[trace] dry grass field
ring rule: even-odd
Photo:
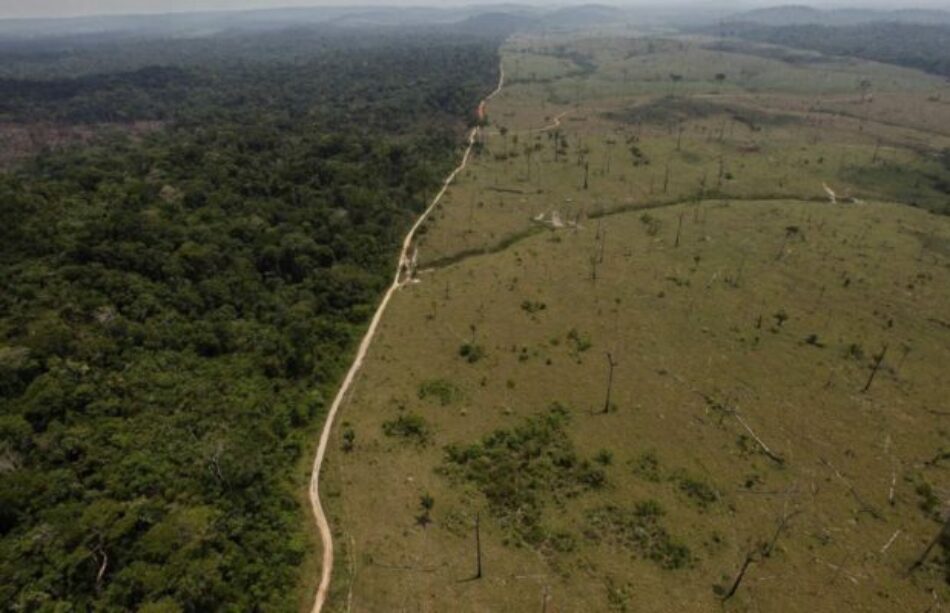
[[[873,63],[816,60],[803,64],[707,49],[702,39],[523,39],[513,39],[502,52],[509,83],[489,108],[490,124],[474,161],[448,192],[419,242],[421,271],[393,300],[357,385],[339,419],[323,485],[338,551],[330,609],[362,611],[926,611],[948,606],[948,552],[938,545],[913,573],[908,570],[938,533],[950,493],[947,373],[950,355],[950,169],[942,151],[950,146],[950,87],[922,73]],[[476,520],[481,544],[482,576],[476,579]]]

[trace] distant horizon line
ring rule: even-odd
[[[650,9],[668,11],[696,8],[741,11],[775,8],[807,8],[825,11],[850,10],[865,10],[883,12],[913,11],[917,10],[950,12],[943,2],[928,0],[908,6],[895,7],[884,0],[873,0],[869,2],[786,2],[764,2],[760,0],[741,0],[713,3],[702,0],[663,0],[587,1],[550,3],[543,0],[485,0],[478,2],[425,0],[421,2],[410,0],[405,2],[401,0],[348,4],[344,1],[338,2],[268,6],[202,7],[168,7],[163,9],[91,12],[85,12],[56,15],[51,14],[11,15],[0,13],[0,22],[61,21],[90,19],[129,18],[198,15],[222,15],[226,14],[285,11],[303,11],[324,9],[375,10],[402,10],[421,9],[450,11],[469,8],[520,7],[543,10],[555,10],[572,7],[591,6],[605,6],[622,9]]]

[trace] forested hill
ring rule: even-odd
[[[915,68],[950,78],[950,25],[926,25],[891,22],[877,22],[859,25],[829,26],[810,24],[782,26],[771,26],[742,22],[707,28],[706,33],[817,51],[830,55],[849,56]]]
[[[331,33],[325,30],[83,47],[72,54],[34,42],[0,54],[7,78],[0,82],[0,113],[7,124],[111,122],[121,129],[86,146],[53,150],[0,174],[0,534],[0,600],[6,610],[285,611],[296,608],[301,582],[299,567],[311,544],[305,536],[308,512],[302,505],[301,456],[311,447],[325,404],[393,268],[397,242],[442,177],[457,161],[462,136],[478,100],[497,83],[498,41],[436,30]],[[143,137],[123,135],[121,125],[136,119],[159,120],[162,128]]]

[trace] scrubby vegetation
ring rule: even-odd
[[[688,547],[676,541],[661,524],[661,518],[666,514],[657,501],[648,500],[637,504],[630,508],[623,508],[611,505],[597,508],[587,512],[587,520],[589,527],[584,531],[588,539],[606,542],[629,550],[635,555],[651,560],[666,569],[677,569],[689,566],[692,560],[692,555]]]
[[[423,400],[429,399],[437,402],[442,406],[446,406],[455,402],[462,398],[462,392],[453,382],[443,379],[434,379],[423,382],[420,386],[418,392],[418,397]]]
[[[440,471],[454,479],[472,485],[485,496],[491,511],[510,532],[516,543],[522,542],[539,547],[553,535],[544,525],[544,511],[547,505],[557,505],[585,491],[602,487],[606,481],[605,470],[577,456],[564,429],[570,417],[570,410],[555,404],[546,412],[528,419],[523,424],[507,430],[497,430],[478,443],[467,445],[449,445]]]
[[[424,445],[428,443],[430,439],[430,429],[425,419],[417,414],[411,413],[409,414],[400,415],[393,420],[384,422],[382,426],[384,433],[388,436],[400,438],[418,445]]]
[[[665,96],[619,111],[606,112],[604,116],[617,121],[633,124],[654,124],[672,126],[691,120],[699,120],[717,116],[724,116],[745,125],[751,130],[756,131],[761,130],[763,126],[779,126],[800,123],[800,119],[791,115],[776,113],[767,113],[762,111],[733,104],[726,104],[703,99],[678,96]]]

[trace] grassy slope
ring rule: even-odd
[[[485,154],[450,193],[421,250],[427,262],[504,243],[506,248],[430,272],[396,298],[340,427],[356,432],[355,451],[330,454],[337,518],[347,550],[336,603],[342,607],[348,591],[354,610],[530,610],[549,600],[548,610],[712,610],[718,608],[712,586],[729,583],[747,553],[772,536],[782,516],[792,516],[772,556],[754,565],[730,607],[794,610],[912,610],[949,595],[936,564],[909,580],[902,573],[938,528],[923,492],[947,480],[942,463],[927,464],[947,443],[941,379],[950,344],[945,307],[950,296],[950,219],[891,202],[916,190],[923,206],[946,207],[939,193],[880,171],[887,162],[924,173],[938,173],[937,163],[917,152],[921,143],[947,146],[939,136],[880,120],[873,103],[865,120],[833,116],[753,130],[715,116],[686,124],[679,152],[675,134],[661,125],[638,127],[606,120],[602,112],[629,108],[632,97],[669,93],[652,78],[695,63],[696,50],[671,48],[649,59],[650,71],[634,75],[639,57],[623,58],[640,43],[583,41],[577,47],[595,57],[602,69],[590,77],[513,85],[489,109],[494,123],[511,131],[489,137]],[[547,542],[518,547],[511,525],[490,510],[478,488],[439,475],[444,445],[473,443],[496,428],[513,429],[556,401],[572,408],[566,435],[580,459],[610,451],[606,486],[558,500],[538,490],[547,534],[567,533],[574,549]],[[762,98],[731,82],[728,102],[784,111],[834,75],[841,85],[827,87],[818,103],[848,97],[864,70],[893,74],[894,92],[938,115],[947,108],[927,99],[942,87],[928,77],[877,65],[804,70],[773,63],[761,69],[770,81]],[[590,511],[607,504],[625,508],[653,499],[667,511],[661,523],[694,557],[687,568],[666,570],[591,528]],[[525,158],[498,161],[493,154],[533,141],[535,129],[566,110],[567,161],[554,162],[552,141],[544,133],[529,183]],[[401,415],[421,415],[430,430],[428,445],[418,445],[383,435],[383,424]],[[506,245],[531,229],[530,216],[552,210],[581,221],[581,230],[539,231]],[[486,577],[466,583],[473,570],[472,520],[481,511]],[[613,413],[592,415],[603,403],[607,350],[617,359]],[[433,380],[447,380],[461,392],[446,404],[419,397],[420,388]],[[786,462],[780,466],[763,454],[738,420],[716,407],[737,408],[750,428]],[[862,394],[872,357],[886,343],[889,354],[869,394]],[[827,205],[821,182],[866,200],[861,204]],[[755,63],[766,60],[711,57],[703,75]],[[591,189],[585,191],[575,149],[581,143],[590,149]],[[513,52],[506,57],[510,75],[531,74],[530,56]],[[415,522],[424,493],[434,496],[433,525],[423,528]],[[635,167],[625,139],[637,133],[650,165]],[[711,95],[726,85],[687,79],[678,88]],[[460,345],[475,342],[486,356],[472,364],[458,357]],[[893,179],[871,187],[855,180],[868,170]],[[704,171],[707,191],[730,196],[695,203]],[[587,215],[626,207],[652,208],[594,219]],[[673,176],[666,194],[660,188],[667,159]],[[591,345],[583,351],[570,336],[573,329]],[[732,179],[718,180],[720,154]],[[606,171],[607,137],[617,141]],[[532,314],[522,306],[525,300],[546,305]],[[594,282],[590,260],[603,252]],[[619,62],[631,64],[624,84]],[[547,58],[537,72],[557,69]]]

